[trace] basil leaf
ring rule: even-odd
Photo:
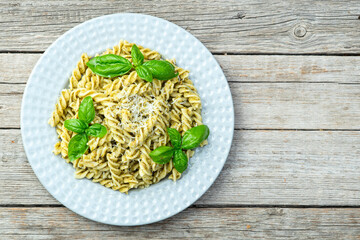
[[[71,162],[79,158],[85,153],[89,146],[87,145],[88,139],[87,135],[84,133],[80,133],[71,138],[68,145],[68,155]]]
[[[71,131],[78,133],[82,133],[88,128],[88,124],[82,120],[78,119],[67,119],[69,120],[65,120],[64,124],[65,128]]]
[[[92,96],[86,96],[82,101],[79,107],[78,114],[79,119],[87,123],[88,124],[93,121],[93,120],[95,116],[95,109],[93,103],[93,99],[90,97]]]
[[[134,66],[136,67],[143,64],[144,60],[144,56],[141,52],[137,46],[137,45],[134,44],[132,47],[131,51],[131,55]]]
[[[179,149],[175,151],[174,156],[173,163],[176,170],[180,173],[184,172],[186,169],[188,165],[188,159],[185,153],[180,149]]]
[[[105,55],[99,56],[93,58],[88,62],[86,64],[94,73],[101,76],[110,78],[113,77],[126,74],[127,72],[131,70],[132,66],[131,62],[125,58],[114,54],[109,54]]]
[[[107,131],[106,127],[98,123],[96,123],[92,125],[85,131],[88,136],[90,135],[90,136],[102,138],[103,137],[106,135]]]
[[[196,148],[202,142],[206,139],[208,138],[210,132],[209,128],[205,125],[201,125],[187,130],[183,136],[182,140],[182,144],[181,148],[186,150]]]
[[[150,70],[150,69],[143,65],[139,65],[141,66],[136,67],[136,71],[139,77],[149,82],[152,82],[153,80],[152,74]]]
[[[172,147],[166,146],[162,146],[160,147],[159,147],[154,150],[149,154],[152,159],[155,163],[162,164],[168,163],[171,159],[174,153],[174,149]]]
[[[173,128],[167,128],[167,131],[170,137],[171,143],[175,149],[180,149],[181,145],[181,137],[180,133],[175,129]]]
[[[179,74],[175,72],[175,68],[170,62],[161,60],[151,60],[146,62],[143,65],[149,68],[154,78],[158,79],[159,80],[168,80],[177,76]]]

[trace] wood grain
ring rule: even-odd
[[[201,206],[213,206],[264,205],[311,205],[321,206],[325,205],[354,206],[360,206],[359,198],[360,194],[360,180],[358,172],[360,166],[359,155],[360,131],[242,131],[236,130],[231,151],[227,161],[220,175],[208,192],[194,204]],[[20,130],[0,130],[0,205],[23,204],[59,204],[41,185],[29,165],[22,147]]]
[[[2,0],[0,10],[0,217],[0,239],[215,239],[360,239],[360,180],[358,170],[360,166],[359,156],[360,132],[360,43],[360,8],[357,0],[319,1],[246,0],[212,1],[189,0],[179,1],[125,1],[103,0],[94,1],[66,0],[58,1]],[[90,221],[66,209],[43,188],[30,167],[23,149],[19,126],[21,99],[28,76],[43,51],[55,40],[65,32],[78,24],[95,17],[120,12],[133,12],[149,14],[169,20],[190,32],[215,54],[229,82],[233,96],[236,119],[236,127],[232,149],[222,172],[211,188],[191,207],[173,217],[158,223],[136,227],[116,227]]]
[[[337,208],[339,209],[267,208],[190,208],[168,219],[155,224],[133,227],[120,227],[105,225],[88,220],[63,207],[55,208],[25,208],[0,208],[0,234],[7,239],[48,239],[54,237],[58,239],[158,239],[287,239],[358,239],[360,235],[360,209]]]
[[[216,58],[223,70],[228,81],[232,82],[253,83],[326,83],[351,84],[356,84],[360,83],[360,57],[350,56],[295,56],[273,55],[215,55]]]
[[[69,29],[89,19],[108,14],[123,12],[132,12],[148,14],[166,19],[189,31],[208,47],[210,51],[218,53],[228,52],[245,54],[249,53],[318,54],[360,54],[360,45],[358,41],[360,34],[359,8],[357,0],[319,1],[308,0],[304,1],[291,0],[287,1],[278,0],[266,1],[259,0],[253,1],[238,0],[223,1],[219,0],[213,1],[188,0],[179,2],[167,0],[163,1],[152,1],[140,0],[135,2],[103,0],[95,1],[73,1],[65,0],[61,1],[3,0],[0,12],[1,17],[0,28],[0,51],[43,51],[56,39]]]
[[[360,129],[360,115],[359,111],[360,97],[360,88],[354,87],[353,83],[358,83],[360,74],[358,66],[360,62],[360,57],[342,57],[338,56],[330,57],[290,56],[217,56],[218,60],[223,67],[231,88],[235,110],[235,128],[240,129]],[[20,128],[19,115],[22,95],[27,77],[39,56],[38,54],[0,54],[0,58],[12,68],[4,67],[0,69],[1,82],[0,87],[0,127],[5,128]],[[18,73],[15,79],[12,74],[14,71]]]
[[[348,84],[326,84],[320,83],[316,84],[298,83],[287,84],[281,83],[236,83],[230,82],[230,86],[234,103],[235,113],[235,128],[238,129],[339,129],[360,129],[360,89]],[[22,95],[25,85],[21,84],[12,85],[4,84],[0,86],[0,126],[4,128],[20,128],[20,112]]]
[[[34,66],[41,56],[41,54],[0,54],[0,62],[3,64],[0,64],[0,84],[15,84],[26,83]]]
[[[289,83],[293,82],[306,83],[328,83],[351,84],[360,83],[360,57],[352,56],[295,56],[273,55],[214,55],[223,70],[229,82],[256,83]],[[33,68],[42,54],[0,54],[0,62],[3,62],[0,66],[0,83],[14,84],[26,83],[29,76]]]

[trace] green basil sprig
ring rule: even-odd
[[[131,55],[133,63],[135,67],[142,65],[144,62],[144,57],[143,55],[137,46],[137,45],[134,44],[132,47],[131,51]]]
[[[176,149],[180,149],[181,147],[182,142],[181,135],[176,129],[172,128],[168,128],[167,131],[169,135],[172,146]]]
[[[185,132],[184,137],[183,135],[182,139],[180,133],[176,129],[172,128],[167,128],[167,131],[170,137],[170,140],[173,147],[167,146],[163,146],[159,147],[154,150],[149,154],[153,161],[159,164],[164,164],[168,163],[173,158],[173,163],[176,170],[181,173],[187,169],[188,163],[188,159],[186,155],[183,151],[184,150],[192,149],[198,147],[203,141],[207,139],[210,133],[209,128],[205,125],[199,125],[199,126],[192,128]]]
[[[123,75],[130,71],[133,67],[140,78],[146,81],[152,82],[154,77],[159,80],[169,80],[179,75],[175,70],[175,68],[170,62],[162,60],[152,60],[144,62],[144,56],[136,45],[134,44],[131,49],[131,53],[132,63],[125,58],[114,54],[110,54],[99,56],[92,58],[88,63],[87,61],[87,66],[97,75],[110,78]]]
[[[162,60],[151,60],[146,62],[142,65],[148,67],[152,73],[153,77],[159,80],[168,80],[178,76],[178,73],[175,72],[175,68],[170,62]]]
[[[187,169],[188,163],[188,159],[186,154],[180,149],[179,149],[175,151],[174,156],[174,157],[173,161],[175,169],[180,173],[181,173]]]
[[[67,119],[69,120],[65,120],[64,124],[65,128],[76,133],[82,133],[88,128],[88,124],[84,121],[79,119]]]
[[[98,137],[101,138],[105,136],[107,132],[106,127],[100,124],[96,123],[90,126],[88,125],[95,119],[95,110],[91,96],[86,96],[82,101],[79,107],[78,115],[79,119],[71,119],[65,120],[64,124],[65,128],[71,131],[78,133],[78,134],[72,137],[69,142],[68,147],[68,155],[71,162],[81,157],[85,153],[89,146],[87,144],[88,140],[88,136]]]
[[[154,162],[161,164],[165,164],[169,162],[173,156],[174,152],[174,148],[173,148],[169,146],[162,146],[157,148],[150,153],[150,157],[152,158]]]
[[[200,143],[207,139],[210,133],[209,128],[205,125],[202,125],[192,128],[185,132],[185,133],[182,139],[182,143],[181,148],[185,150],[193,149],[194,148],[198,147]]]
[[[130,61],[123,57],[113,54],[108,54],[106,55],[98,56],[93,58],[85,64],[93,71],[93,72],[100,76],[110,78],[126,74],[128,72],[132,69],[132,65]]]
[[[68,145],[68,155],[71,162],[79,158],[85,153],[89,146],[87,144],[88,140],[88,136],[84,133],[80,133],[71,138]]]
[[[96,123],[92,125],[85,130],[85,133],[90,136],[97,137],[101,138],[106,135],[107,131],[106,127],[98,123]]]
[[[139,77],[145,80],[146,81],[151,82],[153,81],[153,77],[152,73],[150,69],[143,65],[139,65],[141,66],[136,67],[136,71]]]

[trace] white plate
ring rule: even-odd
[[[53,43],[46,51],[37,63],[30,76],[23,97],[21,113],[21,130],[24,147],[29,161],[37,177],[47,190],[60,202],[73,211],[87,218],[104,223],[116,225],[140,225],[155,222],[169,217],[185,209],[202,196],[215,180],[222,168],[228,155],[233,137],[234,125],[234,113],[232,99],[227,81],[220,67],[212,55],[202,43],[189,33],[176,25],[162,19],[150,16],[137,14],[116,14],[99,17],[85,22],[71,29]],[[202,148],[198,148],[188,168],[177,182],[166,179],[145,189],[130,190],[128,195],[106,188],[87,179],[79,180],[74,179],[74,168],[60,157],[53,155],[52,151],[55,143],[58,141],[55,129],[50,127],[47,123],[61,90],[68,87],[68,80],[82,53],[86,52],[91,56],[117,44],[122,39],[136,43],[157,51],[165,57],[170,58],[176,58],[178,66],[190,70],[190,78],[199,92],[203,105],[202,112],[204,123],[210,127],[209,145]]]

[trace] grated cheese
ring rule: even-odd
[[[147,122],[150,117],[154,115],[154,112],[160,111],[161,107],[161,103],[154,95],[150,95],[151,98],[144,97],[136,94],[129,95],[126,91],[122,90],[118,96],[119,101],[119,105],[115,106],[115,108],[111,109],[111,116],[119,116],[120,120],[119,127],[123,128],[124,127],[133,129],[136,133],[147,126],[146,122]],[[128,110],[130,114],[130,119],[129,117],[130,122],[125,122],[121,117],[121,110],[125,109]]]

